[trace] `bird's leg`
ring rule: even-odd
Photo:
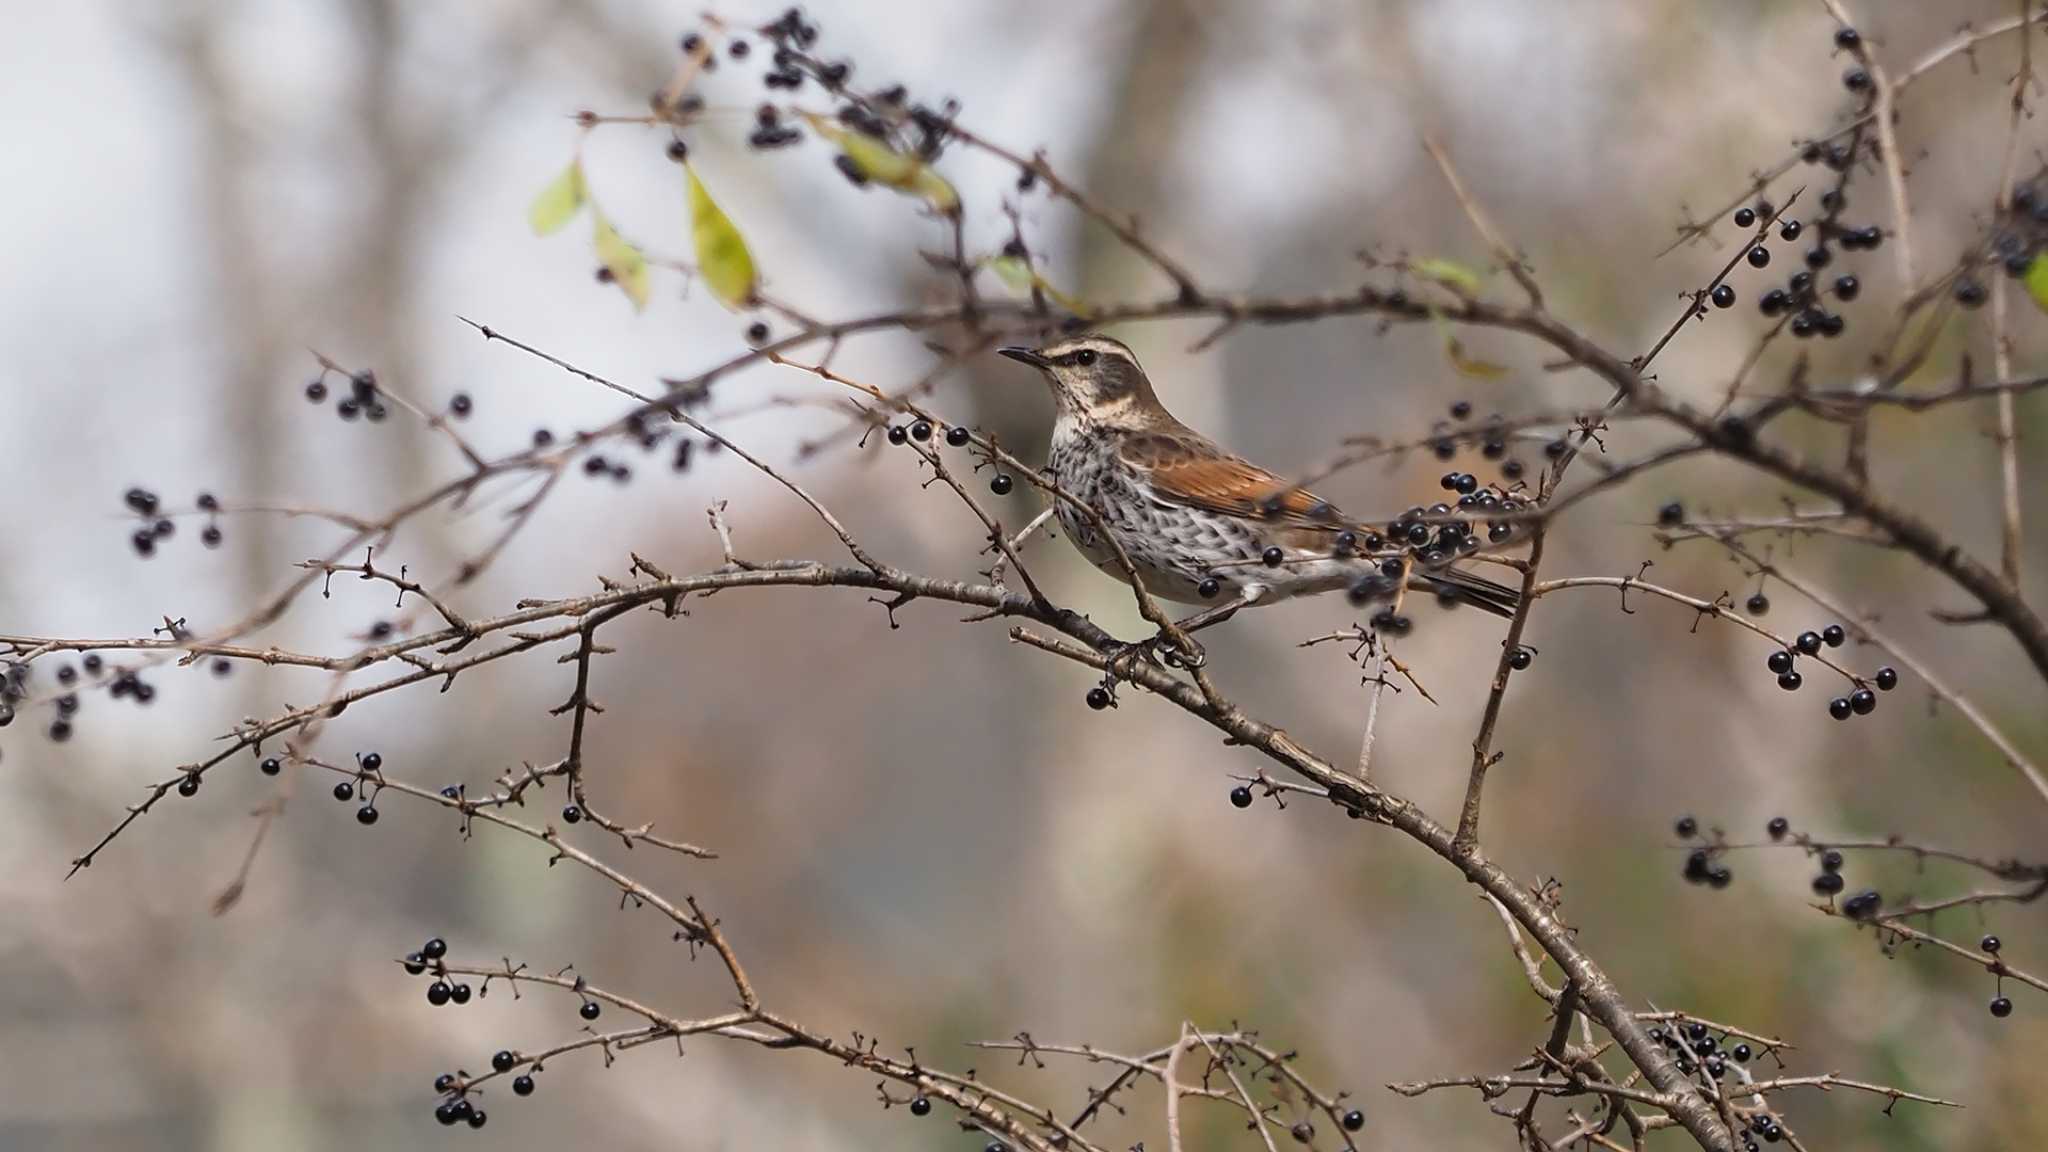
[[[1192,633],[1229,619],[1239,611],[1256,603],[1263,595],[1264,589],[1255,585],[1241,590],[1233,599],[1175,622],[1174,628],[1185,638],[1185,648],[1178,644],[1166,653],[1168,661],[1191,669],[1203,667],[1206,662],[1206,653],[1202,646],[1192,638]],[[1170,643],[1168,634],[1163,631],[1150,642],[1156,644]]]

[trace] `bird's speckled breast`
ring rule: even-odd
[[[1118,434],[1087,429],[1079,421],[1061,420],[1055,427],[1047,465],[1055,484],[1096,511],[1141,574],[1148,589],[1160,597],[1187,603],[1203,602],[1198,586],[1211,577],[1232,594],[1254,584],[1274,591],[1273,573],[1255,563],[1264,547],[1249,526],[1237,519],[1155,500],[1146,490],[1143,477],[1125,464],[1117,452]],[[1126,574],[1093,523],[1064,501],[1059,501],[1055,513],[1072,543],[1097,567],[1122,580]]]

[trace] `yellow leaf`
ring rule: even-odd
[[[693,242],[699,273],[715,297],[730,308],[743,309],[753,302],[757,285],[756,266],[741,233],[708,193],[693,167],[687,166]]]
[[[1433,258],[1411,263],[1410,268],[1415,274],[1439,283],[1462,295],[1475,297],[1481,291],[1482,283],[1479,274],[1462,264],[1447,259]]]
[[[2038,256],[2028,265],[2023,277],[2023,282],[2029,294],[2037,305],[2044,311],[2048,311],[2048,259]]]
[[[1464,376],[1483,379],[1492,379],[1507,375],[1507,367],[1494,362],[1471,356],[1467,353],[1451,324],[1435,309],[1431,309],[1431,319],[1444,340],[1446,354],[1455,370]]]
[[[1461,374],[1470,377],[1486,379],[1498,378],[1506,374],[1508,368],[1497,363],[1468,356],[1459,340],[1453,336],[1446,340],[1446,353],[1455,369]]]
[[[940,212],[950,214],[959,210],[959,197],[954,187],[918,156],[898,151],[887,143],[861,132],[848,130],[821,117],[805,113],[806,119],[815,132],[836,144],[863,179],[924,199]]]
[[[949,215],[959,211],[959,194],[948,181],[927,165],[920,164],[905,190],[924,199],[940,212]]]
[[[644,255],[621,236],[602,213],[594,211],[595,226],[594,245],[598,260],[633,303],[636,310],[644,310],[650,295],[650,271]]]
[[[587,192],[582,168],[579,161],[574,161],[536,196],[529,209],[529,221],[534,232],[539,235],[546,235],[557,231],[571,220],[587,200]]]

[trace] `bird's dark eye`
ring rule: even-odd
[[[1075,362],[1082,366],[1092,365],[1097,359],[1097,353],[1091,349],[1083,349],[1075,354]]]

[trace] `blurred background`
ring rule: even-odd
[[[182,617],[200,634],[230,624],[338,539],[321,521],[234,513],[209,551],[191,520],[147,562],[134,556],[122,491],[378,514],[463,466],[418,420],[344,423],[301,397],[318,350],[433,405],[472,393],[471,437],[490,453],[617,418],[622,400],[474,334],[467,316],[642,389],[734,355],[746,323],[664,272],[644,314],[597,282],[581,230],[536,240],[526,203],[578,150],[577,109],[635,114],[671,72],[693,5],[561,0],[475,5],[83,1],[18,7],[0,51],[0,117],[8,144],[0,252],[0,632],[117,638]],[[771,1005],[835,1036],[858,1030],[1073,1112],[1100,1068],[1030,1069],[959,1045],[1016,1033],[1134,1052],[1171,1041],[1182,1020],[1257,1027],[1321,1086],[1357,1094],[1368,1148],[1505,1144],[1509,1132],[1469,1093],[1396,1099],[1386,1081],[1504,1070],[1543,1038],[1545,1017],[1477,894],[1412,844],[1309,803],[1235,811],[1225,796],[1258,759],[1136,691],[1108,714],[1082,706],[1090,675],[928,603],[887,618],[856,592],[739,592],[610,626],[588,756],[599,806],[721,853],[704,863],[585,841],[719,916]],[[265,844],[240,907],[209,916],[276,784],[237,762],[149,815],[68,883],[65,867],[153,783],[239,721],[318,697],[324,673],[159,671],[153,707],[88,694],[69,743],[48,742],[44,709],[0,732],[0,1148],[374,1148],[980,1148],[974,1134],[877,1106],[871,1081],[822,1058],[711,1041],[551,1062],[532,1100],[491,1093],[481,1134],[434,1124],[434,1075],[576,1035],[570,998],[533,993],[436,1010],[390,960],[441,933],[461,958],[561,967],[686,1016],[722,1011],[731,990],[658,922],[530,843],[394,799],[371,829],[309,780]],[[1503,230],[1525,247],[1558,313],[1619,351],[1646,349],[1732,251],[1733,227],[1658,259],[1686,214],[1720,210],[1758,170],[1851,110],[1819,3],[1450,0],[1434,3],[876,0],[815,6],[823,53],[930,102],[954,95],[974,131],[1050,161],[1217,287],[1304,293],[1357,283],[1359,249],[1486,262],[1418,139],[1436,132]],[[1997,1149],[2048,1143],[2044,1003],[2022,988],[2011,1020],[1990,1018],[1991,978],[1949,957],[1896,954],[1814,911],[1798,851],[1737,852],[1728,891],[1683,884],[1671,823],[1685,812],[1751,841],[1774,814],[1820,836],[1885,836],[2040,858],[2045,801],[1911,679],[1870,718],[1833,723],[1821,688],[1781,693],[1754,635],[1593,591],[1545,602],[1530,624],[1538,662],[1510,691],[1490,800],[1490,851],[1522,879],[1561,883],[1566,918],[1630,996],[1785,1037],[1794,1073],[1838,1072],[1964,1101],[1958,1113],[1843,1093],[1788,1097],[1784,1111],[1811,1148]],[[1467,352],[1510,367],[1500,379],[1461,378],[1432,330],[1346,320],[1243,331],[1196,356],[1200,322],[1123,329],[1179,416],[1276,469],[1308,465],[1356,434],[1419,437],[1459,398],[1504,414],[1605,401],[1604,387],[1497,333],[1467,333]],[[768,155],[744,147],[765,51],[705,79],[717,115],[688,135],[697,168],[751,241],[772,292],[819,317],[853,316],[945,297],[920,254],[945,238],[907,199],[848,188],[817,141]],[[726,457],[677,476],[649,458],[629,486],[572,477],[486,576],[453,596],[471,616],[593,590],[636,552],[679,574],[719,562],[703,509],[723,499],[744,556],[837,558],[836,543],[794,499]],[[964,578],[983,565],[972,519],[879,439],[795,461],[797,444],[844,429],[845,416],[761,401],[831,394],[794,369],[757,367],[721,384],[710,418],[828,500],[873,550],[910,569]],[[360,704],[324,729],[321,755],[378,751],[394,776],[481,788],[509,766],[563,754],[571,671],[540,655]],[[1950,265],[1988,224],[2018,44],[2008,36],[1919,80],[1902,104],[1922,270]],[[1784,541],[1773,557],[1883,623],[2037,756],[2048,743],[2042,684],[1994,629],[1940,628],[1926,614],[1961,598],[1891,552]],[[1340,762],[1355,754],[1368,694],[1340,649],[1296,645],[1354,619],[1340,598],[1263,609],[1206,637],[1216,678],[1247,706]],[[1709,464],[1664,470],[1581,507],[1554,539],[1550,573],[1650,574],[1702,597],[1754,584],[1706,546],[1660,551],[1649,531],[1659,504],[1767,515],[1788,493],[1748,472]],[[1426,612],[1402,652],[1438,702],[1389,693],[1374,762],[1383,782],[1442,814],[1454,812],[1500,629],[1492,619]],[[1994,556],[1996,478],[1987,411],[1879,419],[1874,477]],[[592,192],[625,233],[663,257],[689,251],[682,181],[657,131],[617,126],[582,142]],[[1054,283],[1101,301],[1161,293],[1159,278],[1066,207],[1032,195],[1023,222]],[[931,403],[1041,458],[1051,402],[1026,370],[986,356],[944,380]],[[1763,324],[1752,301],[1789,269],[1737,273],[1741,304],[1685,331],[1658,364],[1667,387],[1717,397]],[[1886,335],[1899,290],[1888,250],[1843,257],[1866,284],[1843,339],[1810,346],[1816,384],[1850,385]],[[341,653],[390,610],[387,589],[339,579],[261,635],[288,648]],[[1861,30],[1894,71],[2009,3],[1861,3]],[[379,560],[442,582],[501,525],[502,501],[412,524]],[[1053,541],[1026,552],[1049,592],[1128,637],[1141,634],[1127,593]],[[967,201],[971,248],[999,247],[1015,172],[958,149],[940,165]],[[1435,498],[1434,459],[1341,475],[1324,494],[1365,515]],[[835,368],[895,388],[934,363],[918,337],[886,332],[843,348]],[[1949,939],[1999,931],[2016,966],[2043,965],[2038,908],[1945,917]],[[1955,892],[1958,874],[1857,857],[1848,878],[1897,897]],[[1982,313],[1945,331],[1925,381],[1990,360]],[[1105,1145],[1164,1144],[1156,1091],[1100,1128]],[[1891,224],[1881,179],[1865,172],[1849,187],[1850,222]],[[1253,1141],[1229,1115],[1193,1109],[1202,1148]],[[1792,632],[1827,618],[1774,583],[1772,624]],[[2016,365],[2039,370],[2042,323],[2018,312]],[[1788,441],[1835,453],[1836,431],[1787,424]],[[1798,168],[1772,190],[1817,196],[1824,172]],[[1659,443],[1627,425],[1607,437],[1617,458]],[[1023,485],[999,510],[1014,527],[1039,506]],[[719,14],[760,24],[780,7],[743,1]],[[2029,399],[2022,436],[2044,443],[2043,404]],[[1755,381],[1785,380],[1781,347]]]

